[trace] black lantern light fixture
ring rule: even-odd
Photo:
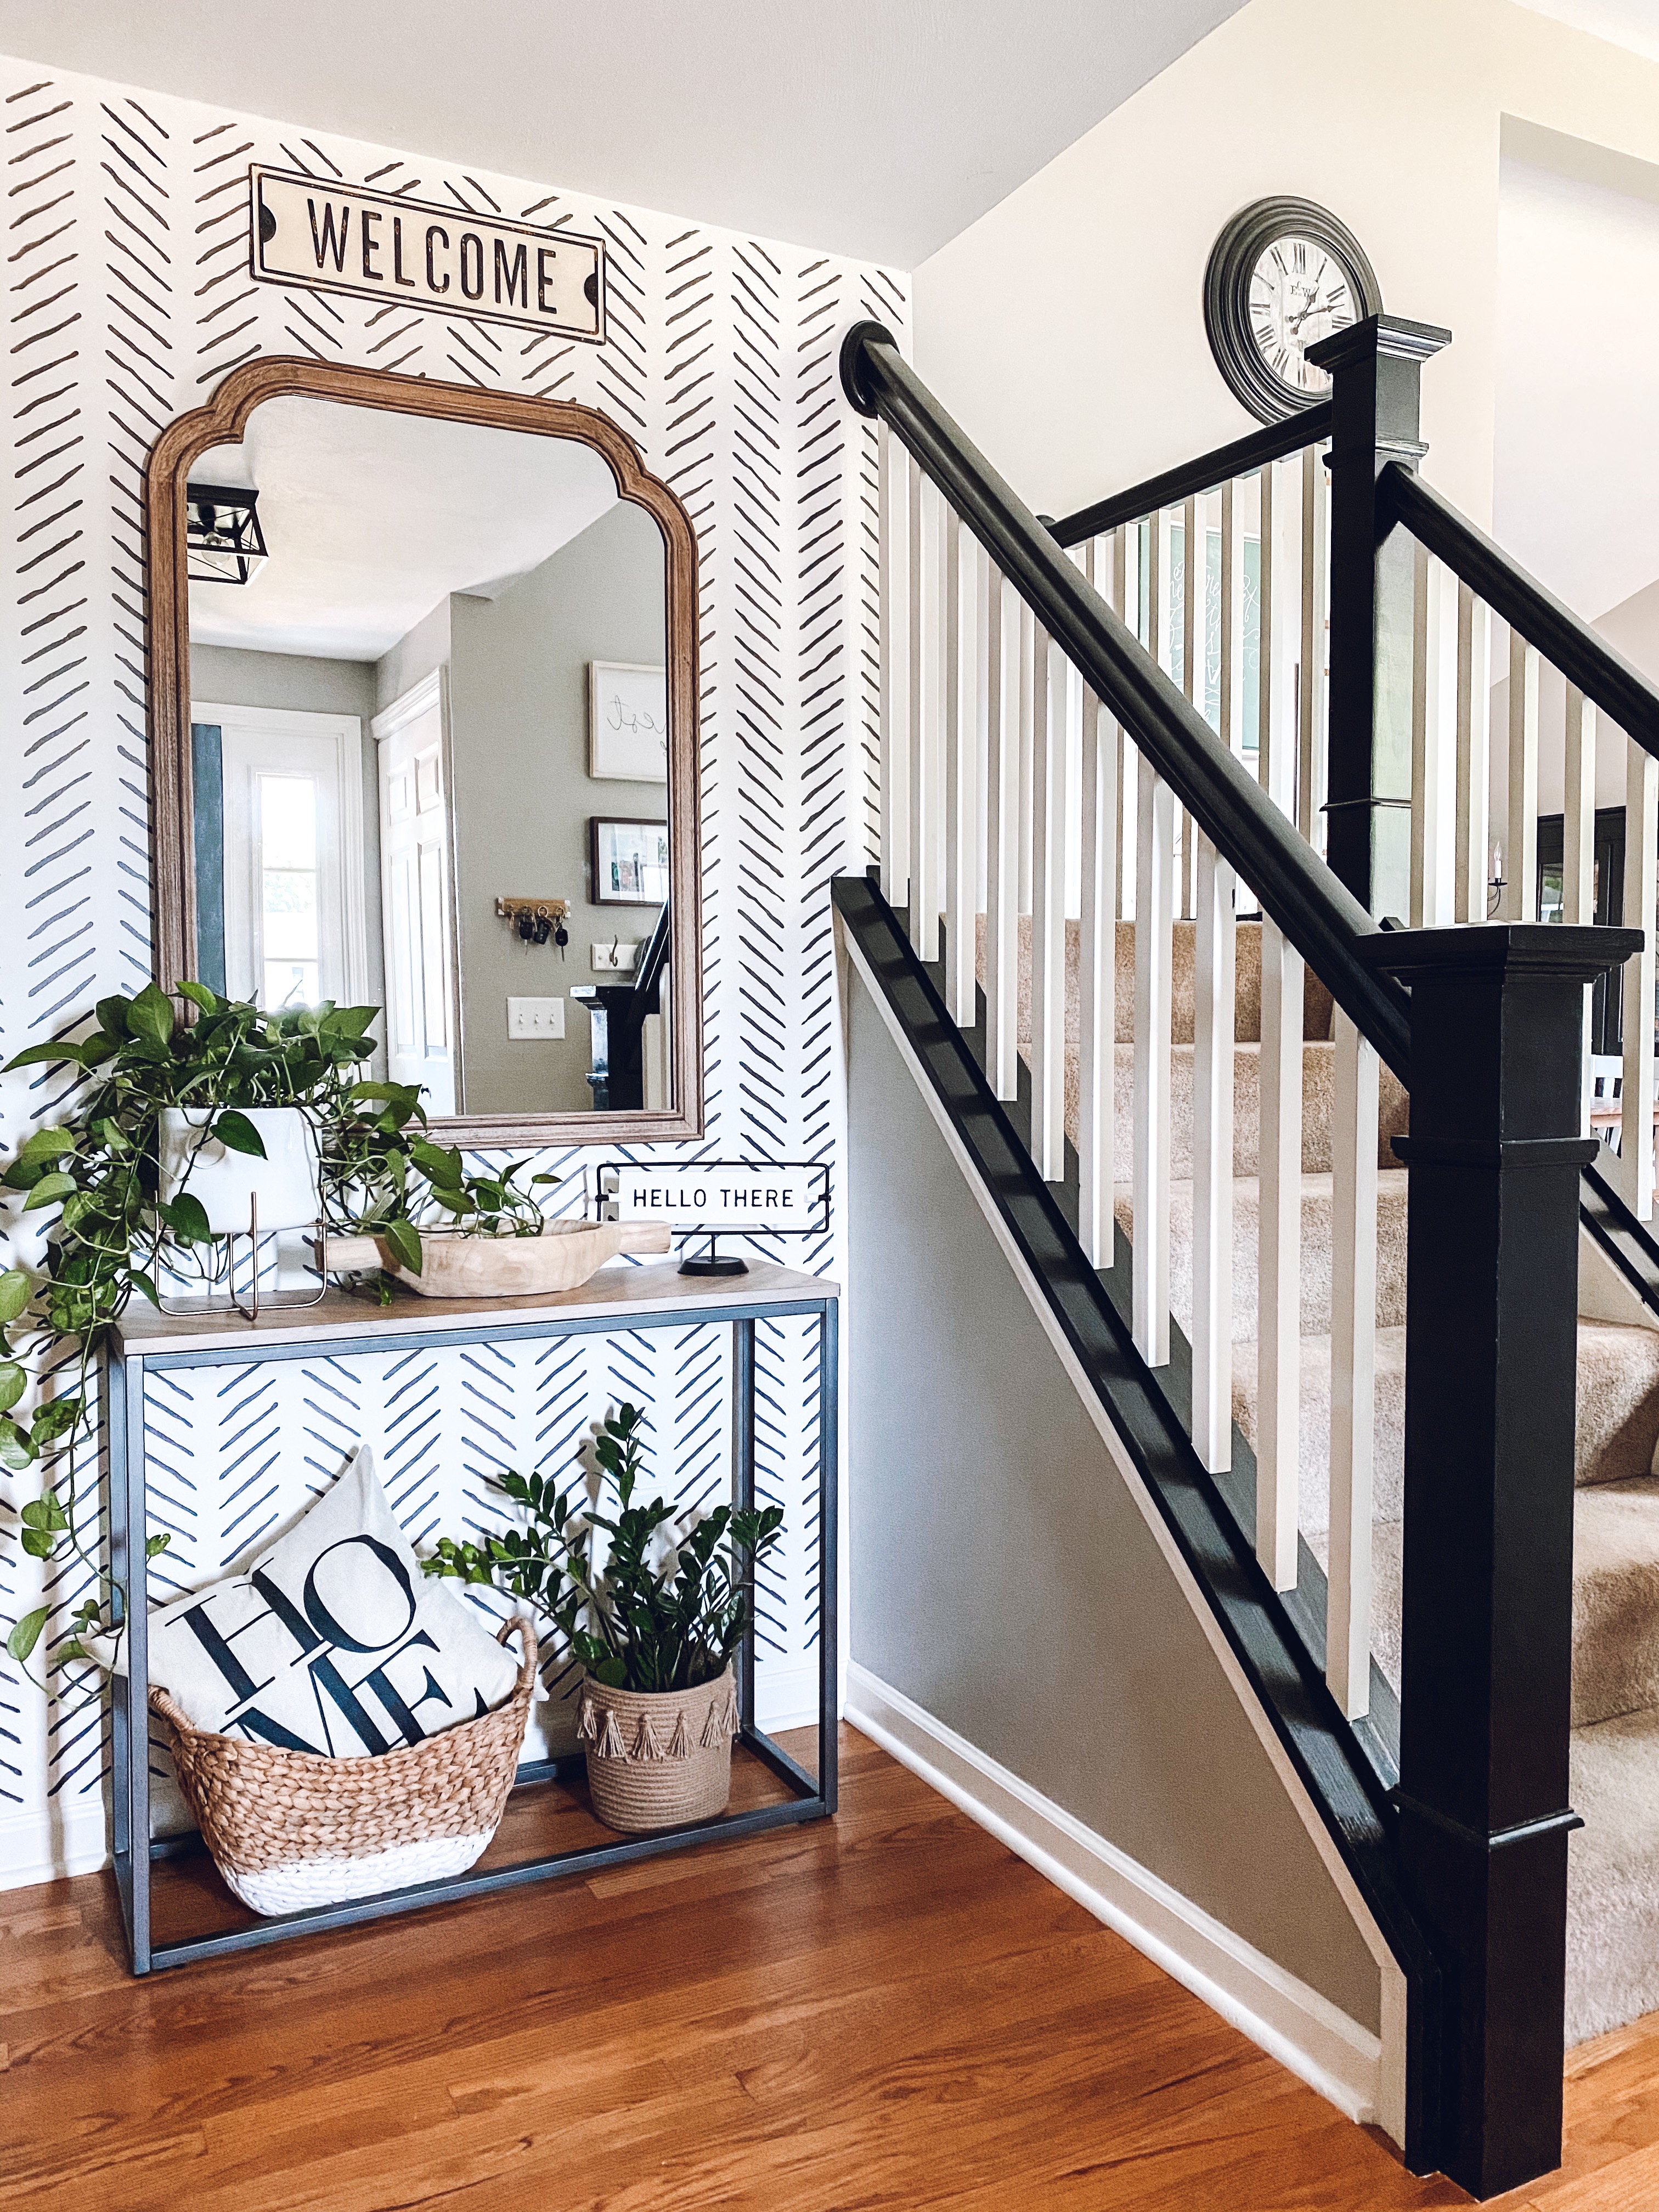
[[[187,488],[187,575],[189,581],[246,585],[269,554],[257,514],[258,491],[249,487],[228,487],[191,483]]]

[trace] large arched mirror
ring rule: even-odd
[[[449,1140],[479,1145],[648,1139],[702,1133],[695,537],[683,506],[609,420],[586,408],[296,360],[268,358],[233,371],[210,405],[173,423],[154,448],[148,475],[157,974],[166,987],[185,976],[268,1007],[321,1001],[381,1006],[377,1073],[427,1085],[428,1109]]]

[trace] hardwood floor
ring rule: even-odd
[[[0,1895],[0,2204],[78,2212],[378,2212],[422,2205],[521,2212],[852,2212],[867,2208],[1179,2208],[1181,2212],[1381,2212],[1468,2202],[1443,2180],[1424,2181],[864,1738],[843,1731],[843,1808],[835,1825],[791,1830],[133,1981],[125,1972],[111,1880],[97,1875]],[[1510,2201],[1558,2212],[1659,2204],[1659,2022],[1577,2054],[1569,2086],[1570,2165],[1561,2178]]]

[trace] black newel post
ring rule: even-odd
[[[1364,946],[1367,963],[1411,988],[1411,1133],[1395,1146],[1409,1167],[1403,1628],[1399,1815],[1401,1856],[1444,1973],[1439,2164],[1482,2198],[1532,2179],[1559,2164],[1562,2098],[1568,1797],[1579,1177],[1596,1146],[1580,1134],[1580,1033],[1587,982],[1640,947],[1640,932],[1516,924],[1382,933]]]
[[[1414,469],[1426,449],[1419,436],[1421,363],[1449,343],[1449,331],[1379,313],[1310,347],[1307,357],[1331,375],[1329,669],[1327,859],[1338,877],[1374,917],[1409,914],[1413,548],[1404,531],[1378,541],[1376,483],[1382,467],[1392,460]]]

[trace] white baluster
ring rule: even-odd
[[[1412,927],[1433,927],[1453,920],[1445,868],[1444,773],[1443,726],[1444,570],[1419,543],[1414,549],[1412,792],[1409,901]]]
[[[932,672],[930,666],[932,617],[936,610],[929,606],[927,547],[930,532],[932,491],[918,467],[911,466],[908,480],[907,557],[908,578],[908,717],[909,735],[908,875],[908,934],[920,958],[931,963],[937,956],[937,910],[933,868],[937,829],[934,814]]]
[[[1205,619],[1205,587],[1207,552],[1207,501],[1200,495],[1188,498],[1182,510],[1183,540],[1182,624],[1183,694],[1202,720],[1204,712]],[[1190,814],[1182,807],[1178,814],[1179,857],[1176,912],[1184,918],[1196,915],[1197,830]]]
[[[1231,1397],[1233,1165],[1237,953],[1233,871],[1207,837],[1199,836],[1197,856],[1194,1056],[1193,1081],[1194,1265],[1192,1438],[1205,1468],[1218,1474],[1231,1468],[1232,1403]]]
[[[1052,645],[1047,630],[1038,624],[1034,638],[1034,902],[1032,927],[1031,1155],[1042,1179],[1057,1182],[1064,1178],[1066,897],[1066,832],[1070,811],[1068,787],[1067,664]]]
[[[1327,690],[1328,486],[1322,448],[1310,446],[1302,455],[1302,616],[1299,708],[1299,752],[1297,821],[1303,836],[1322,853],[1325,843],[1323,805],[1326,799],[1328,693]]]
[[[1023,599],[1018,602],[1019,624],[1018,702],[1018,911],[1023,916],[1032,913],[1033,878],[1035,659],[1035,616]]]
[[[971,681],[966,678],[975,662],[963,653],[963,550],[959,517],[946,510],[944,593],[946,970],[944,992],[948,1012],[962,1027],[972,1027],[976,1018],[975,974],[975,927],[978,830],[977,807],[976,716]],[[971,537],[965,550],[970,578],[976,551]],[[969,606],[976,611],[976,597]]]
[[[1256,1552],[1275,1589],[1292,1589],[1297,1579],[1304,1024],[1304,961],[1265,914],[1261,924],[1258,1253]]]
[[[1223,743],[1240,757],[1244,751],[1243,684],[1244,533],[1237,526],[1237,483],[1231,478],[1222,486],[1220,511],[1221,525],[1220,608],[1218,731]]]
[[[1565,690],[1563,888],[1563,920],[1565,924],[1590,926],[1595,921],[1595,829],[1596,763],[1596,708],[1574,685]]]
[[[1539,654],[1516,631],[1510,632],[1507,835],[1504,855],[1505,879],[1503,909],[1505,920],[1535,921],[1537,912],[1536,844],[1538,762]]]
[[[1120,726],[1117,808],[1118,918],[1132,921],[1135,917],[1137,841],[1136,813],[1139,784],[1136,750],[1126,731]],[[1138,527],[1122,526],[1114,535],[1112,609],[1134,635],[1139,605],[1140,533]]]
[[[1655,1188],[1653,1133],[1655,1076],[1656,907],[1659,904],[1659,763],[1634,742],[1626,738],[1626,844],[1623,903],[1624,926],[1644,931],[1643,948],[1625,964],[1623,994],[1624,1051],[1618,1184],[1632,1212],[1644,1221],[1653,1218]]]
[[[904,478],[908,461],[903,449],[884,421],[878,424],[878,579],[882,681],[881,706],[881,889],[890,906],[903,907],[908,902],[908,770],[909,763],[908,709],[908,503]]]
[[[1172,1034],[1174,797],[1143,756],[1139,763],[1134,1075],[1132,1328],[1135,1344],[1150,1365],[1163,1366],[1169,1359],[1170,1093]]]
[[[989,564],[988,617],[985,624],[983,677],[987,720],[987,787],[988,790],[986,969],[987,1024],[986,1061],[988,1079],[997,1099],[1008,1102],[1018,1096],[1018,708],[1009,715],[1006,682],[1007,599],[1000,569]]]
[[[1327,1680],[1334,1696],[1348,1718],[1363,1717],[1370,1710],[1370,1674],[1376,1279],[1379,1064],[1375,1049],[1340,1009],[1336,1014],[1333,1125],[1330,1546],[1327,1639]]]
[[[1594,857],[1596,769],[1596,708],[1570,683],[1565,688],[1564,718],[1564,817],[1562,919],[1565,924],[1592,925],[1595,919]],[[1584,986],[1580,1079],[1583,1134],[1591,1134],[1590,1115],[1594,1101],[1591,1064],[1594,985]]]
[[[1299,538],[1287,482],[1277,465],[1268,464],[1260,472],[1260,623],[1258,693],[1259,775],[1265,788],[1287,817],[1294,818],[1297,776],[1296,656],[1299,613],[1297,584]]]
[[[1115,921],[1117,898],[1118,724],[1087,687],[1083,691],[1079,928],[1079,1238],[1091,1267],[1106,1269],[1114,1264]],[[1121,531],[1111,542],[1091,538],[1085,558],[1087,578],[1115,606],[1121,602],[1121,580],[1115,557],[1121,549]]]
[[[1460,922],[1480,922],[1488,919],[1488,813],[1491,629],[1490,610],[1462,582],[1458,589],[1456,697],[1457,737],[1455,919]]]

